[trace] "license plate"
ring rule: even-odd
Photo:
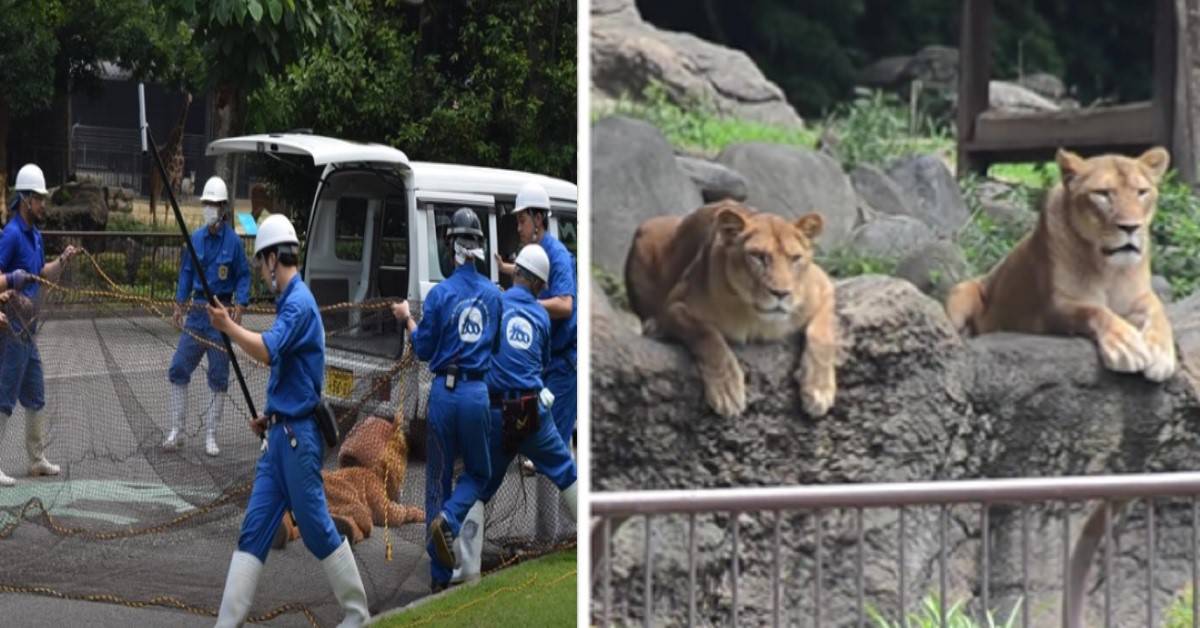
[[[352,393],[354,380],[352,371],[327,366],[325,376],[325,395],[346,399],[350,397]]]

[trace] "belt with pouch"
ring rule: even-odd
[[[531,398],[536,398],[541,391],[530,389],[528,390],[516,390],[497,392],[489,392],[489,399],[491,407],[501,407],[504,401],[523,402]]]
[[[458,381],[482,381],[486,375],[486,371],[465,371],[461,370],[457,372],[456,377]],[[450,373],[446,370],[434,371],[435,377],[447,377]]]
[[[232,304],[233,298],[233,293],[221,293],[213,295],[223,304],[228,305]],[[203,291],[195,291],[193,294],[193,299],[207,302],[207,297]]]
[[[331,448],[337,446],[340,439],[340,435],[335,415],[328,402],[322,399],[312,411],[302,416],[291,416],[280,413],[272,413],[268,420],[268,425],[283,424],[288,433],[290,444],[294,448],[298,445],[295,437],[287,423],[291,421],[307,419],[311,416],[315,420],[324,440],[326,445]]]

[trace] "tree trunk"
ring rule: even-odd
[[[239,135],[243,132],[245,121],[245,111],[244,94],[242,90],[232,85],[226,85],[219,88],[214,104],[214,139],[226,138]],[[240,161],[228,154],[216,157],[215,174],[225,180],[231,197],[236,197]]]

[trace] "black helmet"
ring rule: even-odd
[[[446,235],[450,237],[459,236],[467,236],[482,240],[483,234],[480,221],[476,213],[472,210],[466,207],[462,207],[455,211],[451,220],[451,225]]]

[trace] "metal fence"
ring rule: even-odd
[[[729,513],[732,523],[732,555],[729,566],[732,596],[730,624],[739,624],[739,514],[754,512],[773,512],[773,547],[770,555],[772,624],[779,627],[783,612],[780,591],[784,584],[781,572],[781,522],[785,512],[808,511],[816,518],[812,625],[821,626],[824,620],[843,624],[845,619],[823,617],[822,538],[821,514],[835,508],[853,510],[856,536],[856,625],[865,625],[863,567],[863,509],[899,508],[899,625],[908,626],[905,574],[906,507],[939,506],[938,595],[940,625],[946,626],[947,556],[946,538],[947,508],[953,505],[978,505],[982,532],[980,596],[984,615],[990,607],[990,506],[1020,505],[1022,595],[1029,600],[1030,535],[1028,505],[1045,502],[1062,502],[1062,626],[1079,626],[1087,570],[1080,574],[1068,567],[1078,559],[1071,556],[1069,502],[1101,499],[1103,508],[1104,594],[1105,626],[1112,625],[1112,581],[1113,513],[1135,498],[1146,501],[1146,626],[1154,626],[1155,544],[1154,497],[1187,497],[1190,501],[1191,626],[1195,627],[1200,618],[1197,564],[1200,472],[1135,475],[808,486],[798,487],[614,492],[593,492],[590,501],[594,522],[592,552],[592,591],[600,585],[599,620],[602,626],[612,625],[613,534],[617,527],[634,516],[644,516],[645,536],[641,565],[644,569],[643,623],[653,624],[654,578],[651,528],[654,515],[681,514],[688,516],[688,625],[696,625],[696,559],[697,551],[696,524],[697,514]],[[1030,603],[1021,604],[1022,626],[1030,626]],[[1085,561],[1090,565],[1092,554],[1083,551]],[[986,618],[978,625],[990,625]]]
[[[43,231],[42,235],[47,257],[55,255],[70,244],[83,248],[90,253],[107,276],[123,290],[154,299],[174,299],[183,253],[184,242],[178,233],[164,233],[93,231]],[[112,290],[111,286],[96,270],[90,260],[80,256],[75,258],[62,282],[73,288],[103,290]],[[267,289],[255,273],[251,282],[251,302],[269,300]],[[253,236],[240,236],[248,259],[253,259]]]

